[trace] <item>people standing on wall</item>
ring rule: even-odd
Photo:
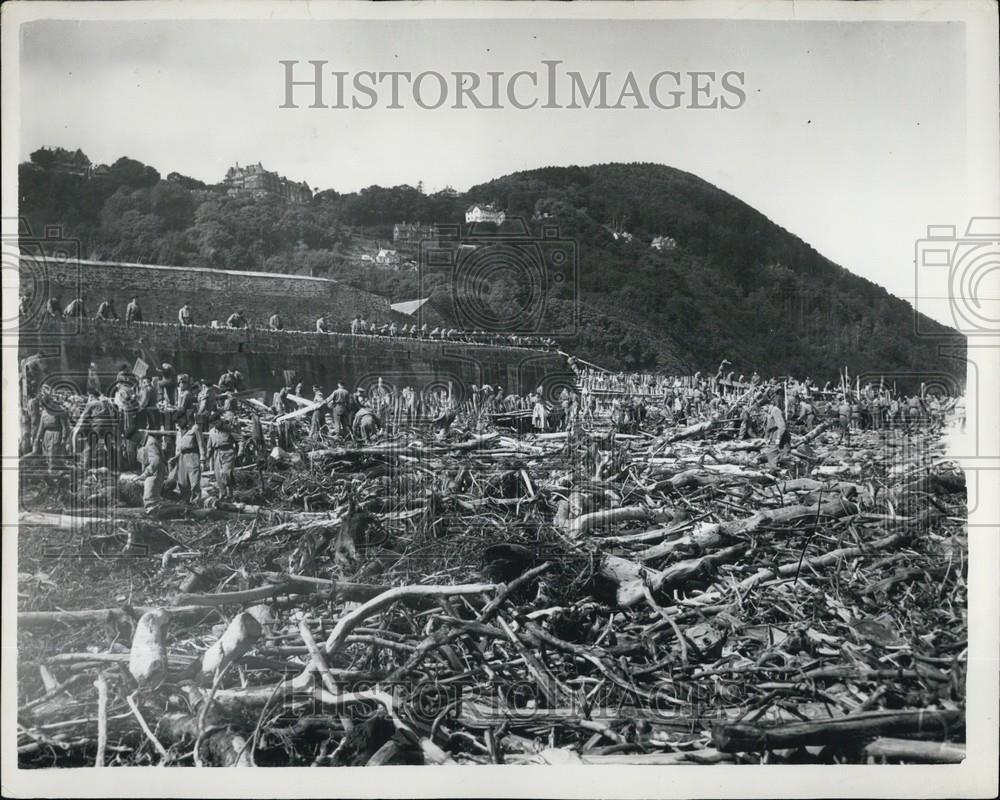
[[[178,323],[185,326],[194,324],[194,318],[192,310],[188,301],[186,301],[178,311]]]
[[[112,299],[107,299],[102,302],[98,308],[96,315],[96,319],[104,321],[117,321],[119,318],[117,312],[115,311]]]
[[[276,312],[270,316],[269,321],[269,330],[283,330],[283,323],[281,318],[279,314]]]
[[[70,302],[62,312],[63,317],[68,318],[82,318],[86,316],[86,312],[83,298],[77,297]]]
[[[324,314],[317,318],[315,328],[316,333],[328,333],[329,329],[327,323],[326,315]]]
[[[238,310],[229,316],[227,320],[227,326],[230,328],[245,328],[249,326],[242,310]]]
[[[137,323],[143,322],[143,315],[136,296],[132,296],[126,308],[125,317],[126,324]]]

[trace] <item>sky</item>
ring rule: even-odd
[[[931,223],[965,225],[967,185],[964,32],[961,23],[877,23],[651,20],[608,23],[600,20],[409,20],[355,21],[34,22],[21,28],[21,159],[42,145],[82,149],[94,162],[108,163],[125,154],[156,167],[163,175],[175,171],[215,183],[234,162],[254,162],[317,188],[351,192],[366,186],[423,182],[428,191],[450,185],[461,190],[494,177],[537,166],[649,161],[687,170],[742,199],[837,263],[909,300],[914,295],[914,243]],[[542,59],[558,59],[590,81],[600,69],[612,72],[609,85],[618,86],[629,71],[645,79],[663,70],[742,71],[746,100],[738,109],[451,109],[385,109],[386,99],[373,110],[306,108],[308,91],[296,94],[300,109],[279,108],[284,101],[284,60],[328,60],[327,70],[356,71],[543,71]]]

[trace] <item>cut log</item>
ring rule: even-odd
[[[688,426],[668,436],[665,440],[666,443],[671,443],[685,439],[692,438],[707,433],[716,427],[720,425],[720,420],[712,419],[706,421]]]
[[[241,657],[252,648],[263,631],[261,624],[251,613],[243,612],[234,617],[223,634],[204,654],[201,666],[202,675],[209,678],[223,671],[230,664]]]
[[[166,631],[171,619],[168,611],[159,608],[143,614],[136,625],[130,652],[129,671],[141,689],[153,689],[159,686],[167,677],[168,659],[166,645]]]

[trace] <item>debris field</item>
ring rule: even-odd
[[[957,762],[963,760],[967,624],[965,475],[945,455],[942,431],[928,424],[856,432],[843,445],[827,422],[793,434],[790,451],[778,452],[762,439],[736,439],[734,419],[623,434],[604,421],[558,433],[524,434],[463,416],[445,437],[416,422],[364,445],[304,434],[294,450],[273,449],[265,461],[239,466],[235,496],[161,520],[144,513],[137,475],[94,470],[71,483],[30,480],[23,486],[19,541],[19,759],[21,766],[350,766],[404,764],[637,764]]]

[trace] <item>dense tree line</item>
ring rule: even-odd
[[[542,224],[557,227],[561,239],[575,243],[579,292],[566,283],[545,297],[549,322],[566,331],[575,315],[579,334],[565,345],[597,363],[623,368],[709,369],[726,356],[741,370],[808,375],[822,382],[847,364],[853,372],[963,372],[961,363],[937,355],[938,341],[916,337],[912,308],[880,287],[836,265],[744,203],[691,174],[656,164],[618,164],[533,170],[503,177],[461,193],[426,194],[420,186],[370,187],[355,193],[318,192],[309,204],[293,204],[276,197],[228,196],[224,188],[171,172],[164,180],[155,169],[125,156],[106,167],[94,168],[83,153],[42,149],[19,167],[21,213],[35,232],[59,224],[65,235],[79,240],[83,256],[95,259],[330,276],[397,301],[430,294],[437,308],[448,309],[455,290],[450,266],[397,272],[374,269],[357,261],[359,247],[391,242],[393,224],[403,221],[457,225],[470,202],[495,202],[512,218],[504,227],[506,233],[527,229],[536,236]],[[501,270],[484,290],[497,315],[515,315],[528,301],[531,288]],[[659,251],[649,246],[656,236],[669,237],[669,246]]]

